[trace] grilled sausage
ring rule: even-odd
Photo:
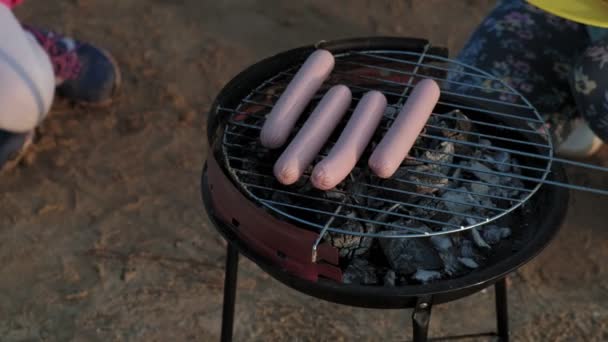
[[[331,88],[322,99],[293,140],[282,154],[274,166],[274,172],[275,176],[282,184],[287,185],[295,183],[301,176],[317,155],[343,116],[350,104],[352,97],[350,90],[345,85],[338,85]]]
[[[336,144],[332,149],[329,155],[318,164],[314,168],[311,181],[316,188],[323,190],[328,190],[333,188],[347,177],[354,167],[364,151],[382,118],[387,105],[387,101],[385,97],[381,92],[375,91],[370,91],[363,96],[340,136]]]
[[[334,56],[328,51],[320,49],[312,53],[307,59],[295,75],[274,106],[267,118],[260,133],[261,144],[266,147],[273,149],[281,147],[287,140],[296,122],[312,98],[330,74],[335,64]]]
[[[390,128],[372,154],[369,160],[369,166],[377,176],[384,178],[388,178],[392,176],[398,168],[409,152],[426,123],[439,99],[440,93],[440,89],[436,82],[430,79],[426,79],[419,82],[414,88],[411,94]]]

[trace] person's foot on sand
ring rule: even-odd
[[[49,56],[55,72],[57,88],[57,95],[80,104],[93,105],[105,105],[109,104],[119,89],[121,82],[120,70],[114,58],[106,51],[91,44],[62,36],[55,32],[24,26],[25,30],[33,35]]]
[[[105,51],[90,44],[67,38],[52,32],[25,26],[25,30],[32,34],[49,56],[54,69],[58,95],[80,104],[98,106],[109,104],[115,96],[120,86],[121,80],[120,69],[111,55]],[[15,167],[26,153],[27,149],[31,145],[34,135],[34,130],[26,133],[13,133],[0,130],[0,172],[5,172]]]
[[[15,167],[19,163],[26,153],[33,140],[34,134],[34,130],[27,133],[11,133],[6,131],[0,130],[0,174]]]

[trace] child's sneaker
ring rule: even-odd
[[[90,105],[104,105],[109,104],[120,87],[121,77],[119,68],[113,57],[107,52],[90,44],[62,36],[54,32],[24,26],[25,30],[33,35],[50,57],[55,73],[57,88],[57,94],[78,103]]]
[[[17,166],[20,161],[25,155],[34,138],[34,132],[33,130],[27,133],[11,133],[6,131],[0,130],[0,173],[2,173],[10,170]]]

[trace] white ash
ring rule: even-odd
[[[462,257],[471,258],[475,257],[476,255],[474,247],[473,242],[469,240],[462,240],[460,244],[460,254]]]
[[[481,228],[482,232],[482,237],[488,244],[493,245],[510,236],[511,234],[511,229],[504,227],[500,227],[493,225],[489,225],[491,226]]]
[[[457,257],[459,252],[456,244],[460,242],[459,239],[454,239],[455,236],[459,236],[459,234],[450,234],[452,237],[448,235],[438,235],[434,236],[429,239],[438,253],[443,263],[443,274],[451,277],[461,275],[467,270],[462,266]],[[455,224],[460,224],[460,220],[454,218],[450,221]],[[448,229],[447,227],[443,229]]]
[[[496,206],[493,200],[494,195],[490,193],[492,188],[491,189],[488,185],[476,183],[471,183],[465,187],[473,193],[474,193],[479,202],[480,205],[491,208],[495,208]]]
[[[486,195],[488,194],[491,188],[489,186],[485,184],[475,183],[471,183],[470,186],[471,191],[477,194]]]
[[[483,248],[491,249],[491,246],[487,244],[487,243],[481,236],[477,228],[472,228],[471,230],[470,228],[472,238],[474,242],[478,247]]]
[[[465,266],[472,269],[478,268],[480,266],[471,258],[461,257],[457,259]]]
[[[490,168],[479,162],[476,161],[471,163],[469,167],[475,176],[479,179],[487,183],[492,184],[499,184],[500,182],[499,177],[493,173],[493,172]],[[465,164],[469,164],[468,162]]]
[[[492,156],[494,163],[495,167],[498,171],[505,172],[505,173],[510,171],[511,166],[511,158],[509,153],[503,151],[499,151]]]
[[[451,191],[447,190],[443,195],[444,203],[448,210],[460,213],[468,212],[474,207],[479,205],[479,203],[475,197],[464,187],[456,189],[458,191]]]
[[[441,273],[434,271],[420,269],[416,271],[416,272],[412,277],[412,279],[416,280],[422,283],[428,283],[434,280],[437,280],[442,278]]]
[[[438,251],[446,251],[450,249],[453,245],[451,240],[448,236],[444,235],[437,235],[430,238],[430,239],[433,244]]]

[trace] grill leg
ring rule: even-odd
[[[507,294],[506,277],[499,281],[495,285],[496,314],[497,324],[497,333],[500,341],[505,342],[509,341],[508,302],[507,298]]]
[[[228,342],[232,341],[233,331],[236,291],[239,255],[238,250],[230,243],[228,243],[225,270],[224,295],[223,304],[222,326],[221,333],[221,342]]]
[[[432,304],[431,297],[422,297],[418,299],[418,300],[412,316],[413,326],[413,342],[426,342],[428,338],[428,331]]]

